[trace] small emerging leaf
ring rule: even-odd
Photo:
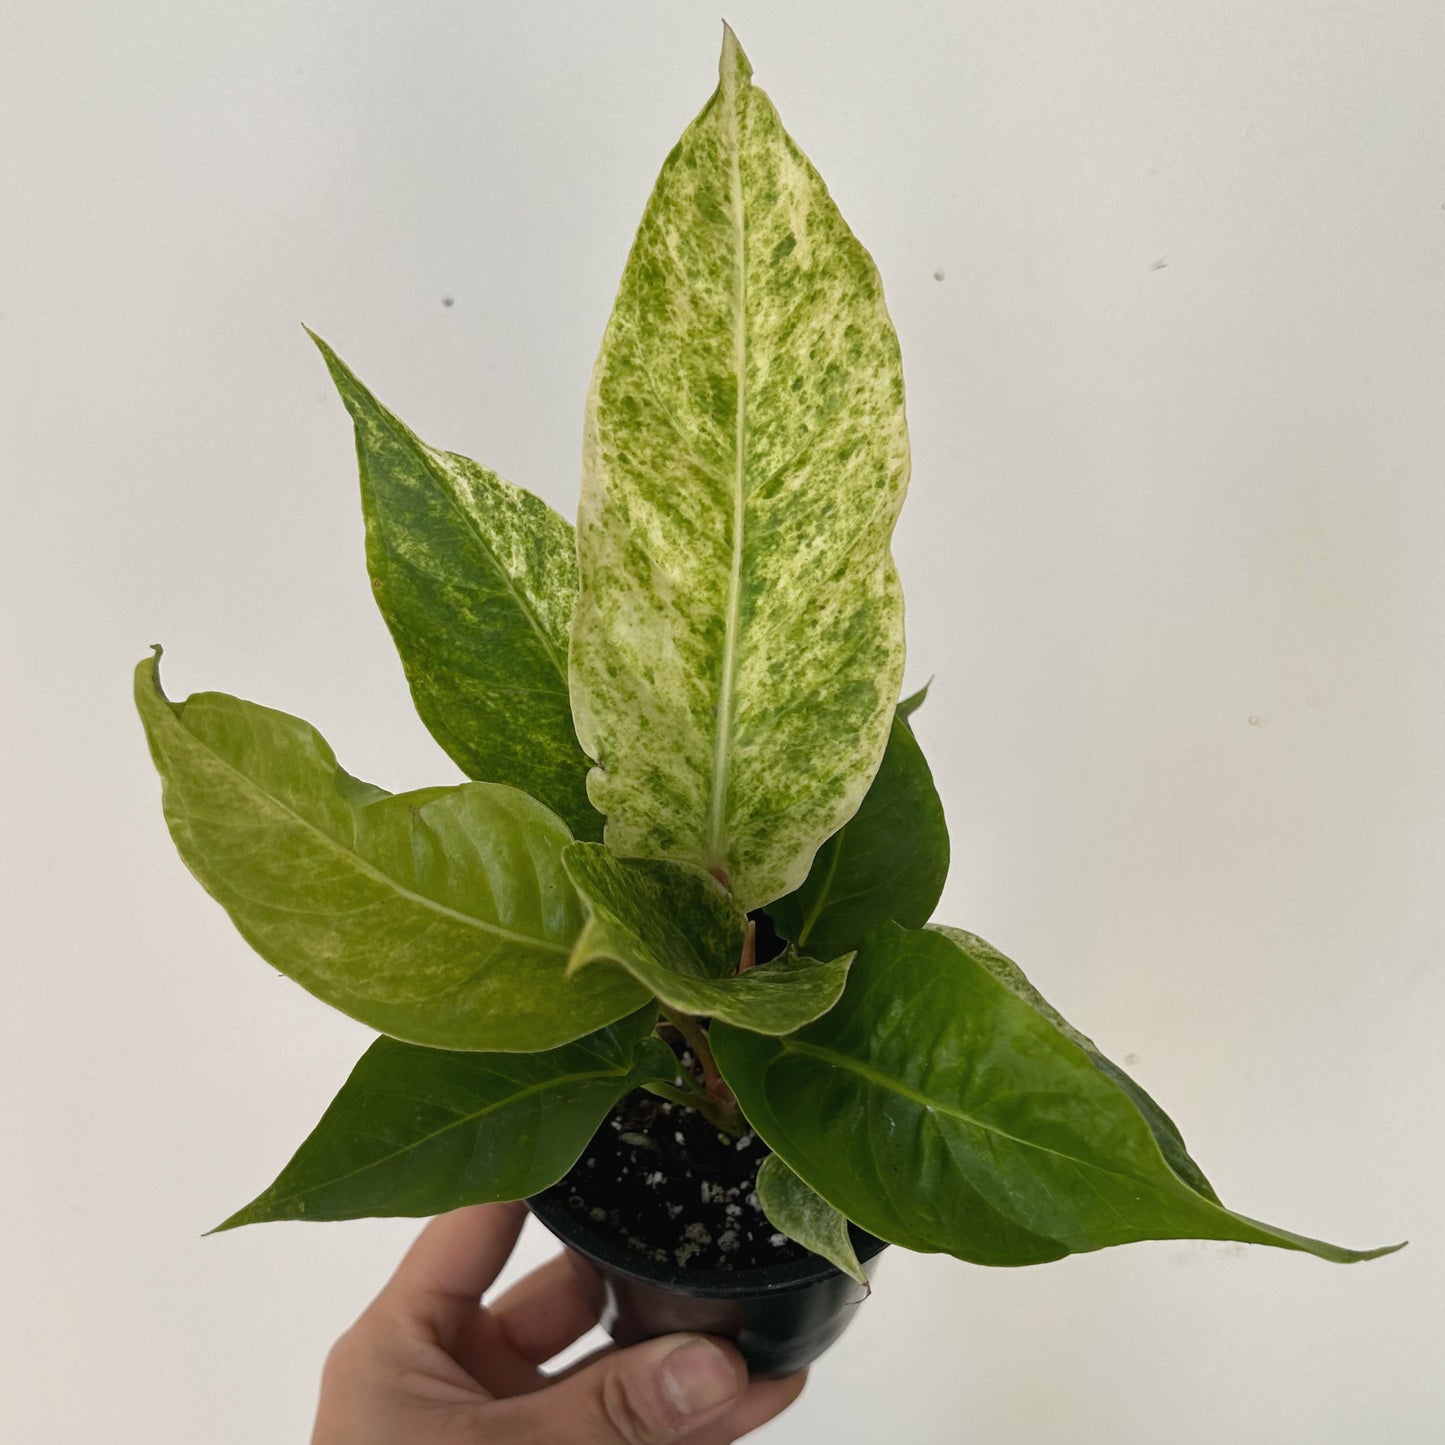
[[[354,423],[366,530],[367,561],[375,597],[400,655],[418,713],[437,741],[470,778],[518,786],[557,813],[579,838],[601,839],[603,821],[587,800],[585,780],[589,765],[573,729],[567,683],[568,635],[577,595],[576,547],[572,526],[536,497],[465,457],[429,447],[373,396],[323,340],[313,335]]]
[[[206,692],[174,704],[161,691],[156,658],[147,658],[136,668],[135,698],[162,783],[163,808],[173,839],[187,865],[263,958],[321,999],[375,1029],[410,1042],[441,1048],[527,1050],[556,1047],[622,1017],[647,1001],[643,989],[613,969],[569,980],[565,966],[583,914],[560,859],[570,837],[565,825],[541,804],[514,788],[478,782],[391,796],[344,773],[321,734],[298,718],[226,695]]]
[[[949,839],[942,806],[920,746],[900,716],[893,724],[883,762],[857,813],[819,849],[807,878],[798,890],[769,906],[767,912],[777,932],[800,948],[824,957],[859,948],[870,929],[888,920],[913,928],[927,923],[941,894],[949,866]]]
[[[1022,1265],[1143,1239],[1202,1238],[1274,1245],[1342,1263],[1372,1258],[1390,1249],[1350,1250],[1260,1223],[1225,1209],[1174,1171],[1133,1097],[1072,1038],[957,939],[934,930],[907,931],[889,923],[869,934],[839,1005],[810,1027],[778,1040],[714,1024],[710,1037],[717,1061],[748,1120],[771,1148],[837,1209],[871,1233],[913,1250],[946,1252],[983,1265]]]
[[[869,1282],[852,1246],[846,1218],[815,1192],[776,1155],[772,1154],[765,1159],[758,1173],[756,1187],[759,1200],[769,1221],[788,1237],[826,1259],[866,1288]]]
[[[690,1014],[727,1020],[743,1028],[769,1033],[786,1033],[816,1019],[834,1004],[843,991],[852,954],[823,963],[790,952],[782,958],[735,974],[747,930],[747,918],[731,895],[702,870],[657,861],[617,859],[602,845],[577,843],[565,849],[562,860],[590,915],[573,948],[569,973],[601,959],[618,963],[670,1008]]]
[[[570,655],[573,714],[584,749],[598,762],[588,787],[616,854],[692,863],[723,879],[748,911],[799,886],[819,845],[857,810],[886,745],[904,659],[902,595],[888,545],[910,471],[901,362],[875,265],[839,214],[821,178],[788,135],[730,31],[726,32],[718,88],[664,164],[636,235],[596,364],[587,409],[578,536],[581,586]]]
[[[531,1054],[478,1053],[427,1049],[381,1037],[368,1049],[317,1126],[269,1189],[218,1227],[218,1231],[274,1220],[331,1220],[378,1216],[429,1216],[471,1204],[525,1198],[558,1181],[574,1163],[617,1099],[634,1087],[674,1073],[676,1062],[671,1050],[650,1032],[655,1013],[650,1007],[613,1026],[553,1050]]]

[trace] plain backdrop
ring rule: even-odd
[[[948,809],[955,865],[939,916],[990,938],[1170,1109],[1227,1201],[1248,1214],[1359,1247],[1413,1238],[1401,1255],[1348,1269],[1269,1249],[1160,1242],[1009,1272],[893,1251],[857,1324],[766,1442],[1358,1445],[1445,1439],[1442,1012],[1445,622],[1445,9],[1435,0],[962,0],[933,4],[734,2],[728,15],[788,124],[879,264],[904,351],[915,466],[895,547],[908,595],[909,685],[936,679],[917,726]],[[301,714],[322,728],[349,770],[396,790],[458,776],[418,722],[365,577],[350,428],[301,323],[313,326],[430,442],[475,456],[572,512],[585,385],[633,230],[661,160],[713,87],[721,18],[711,3],[573,4],[0,0],[0,626],[3,630],[0,1101],[0,1439],[126,1445],[265,1445],[306,1439],[321,1358],[415,1233],[409,1220],[201,1233],[266,1184],[328,1103],[369,1036],[261,964],[176,859],[128,691],[133,663],[160,640],[172,695],[215,687]],[[549,1250],[529,1233],[517,1268]]]

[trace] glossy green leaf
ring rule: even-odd
[[[572,526],[539,499],[465,457],[430,448],[379,402],[320,338],[313,335],[354,424],[366,529],[366,553],[374,595],[398,649],[418,713],[437,741],[470,778],[518,786],[557,813],[580,838],[601,839],[603,821],[587,800],[585,779],[590,764],[575,738],[567,684],[568,635],[577,595],[576,547]]]
[[[1070,1038],[959,941],[935,930],[909,931],[887,923],[867,938],[839,1004],[814,1025],[779,1040],[714,1024],[710,1037],[718,1062],[750,1124],[802,1179],[860,1227],[911,1250],[945,1252],[985,1265],[1022,1265],[1143,1239],[1206,1238],[1269,1244],[1345,1263],[1389,1252],[1348,1250],[1233,1214],[1193,1188],[1171,1168],[1134,1100]]]
[[[383,1033],[439,1048],[529,1050],[556,1047],[622,1017],[645,1003],[645,992],[617,970],[596,970],[573,980],[566,976],[567,959],[582,922],[582,908],[560,862],[570,839],[564,824],[534,799],[510,787],[476,782],[391,796],[349,777],[317,730],[300,719],[222,694],[203,693],[173,704],[161,690],[155,657],[137,666],[134,695],[162,781],[164,814],[181,857],[262,957],[320,998]]]
[[[575,843],[563,851],[563,862],[589,913],[574,946],[570,969],[585,976],[588,965],[598,961],[619,964],[670,1008],[692,1015],[724,1019],[741,1027],[768,1033],[786,1033],[814,1020],[834,1004],[843,991],[852,954],[823,963],[791,952],[772,962],[736,974],[748,923],[738,903],[709,875],[690,866],[651,860],[620,860],[599,844]]]
[[[677,1063],[671,1050],[649,1031],[656,1011],[649,1008],[622,1023],[556,1049],[532,1054],[462,1052],[423,1048],[382,1037],[366,1052],[317,1126],[271,1186],[217,1229],[278,1220],[329,1220],[376,1216],[428,1216],[476,1203],[525,1198],[557,1182],[575,1162],[618,1098],[644,1083],[673,1076]]]
[[[927,923],[941,894],[949,867],[949,840],[943,809],[921,748],[901,716],[894,721],[883,762],[857,813],[819,849],[807,878],[799,889],[769,906],[768,914],[777,932],[800,948],[825,957],[858,948],[871,928],[890,920],[912,928]]]
[[[902,599],[888,544],[909,476],[901,361],[874,264],[843,221],[817,173],[785,132],[730,31],[726,32],[718,89],[667,159],[645,211],[595,367],[586,418],[579,529],[580,595],[571,644],[571,694],[579,739],[598,765],[588,783],[614,853],[696,864],[723,880],[749,911],[799,886],[819,845],[855,812],[883,755],[903,667]]]
[[[976,935],[945,925],[932,925],[937,931],[954,940],[972,958],[986,968],[1009,989],[1085,1051],[1094,1067],[1114,1081],[1130,1098],[1152,1132],[1161,1152],[1172,1169],[1197,1192],[1218,1204],[1218,1197],[1200,1168],[1190,1155],[1178,1128],[1152,1097],[1120,1067],[1104,1056],[1094,1043],[1065,1020],[1030,982],[1016,963]]]
[[[895,710],[896,719],[905,723],[911,728],[911,715],[920,708],[926,700],[931,684],[931,680],[921,688],[899,701]]]
[[[849,1235],[847,1219],[799,1178],[775,1153],[764,1160],[757,1177],[756,1191],[765,1215],[776,1228],[801,1245],[826,1259],[867,1288],[869,1281],[856,1255]]]

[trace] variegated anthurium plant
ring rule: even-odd
[[[876,270],[726,33],[718,87],[664,164],[624,271],[587,398],[578,528],[475,461],[428,446],[380,404],[324,342],[317,342],[355,426],[371,579],[425,725],[471,781],[392,795],[351,775],[305,721],[220,693],[168,700],[153,656],[138,665],[135,696],[163,785],[164,814],[183,859],[269,964],[380,1034],[275,1184],[222,1224],[414,1214],[532,1195],[564,1176],[622,1095],[639,1087],[694,1106],[725,1132],[751,1128],[771,1148],[757,1190],[776,1228],[857,1275],[845,1221],[901,1246],[991,1265],[1024,1265],[1131,1241],[1191,1237],[1269,1244],[1343,1262],[1371,1257],[1250,1220],[1224,1207],[1155,1101],[1049,1006],[1012,962],[973,934],[928,922],[944,884],[949,848],[942,808],[900,692],[904,660],[903,606],[889,541],[910,474],[900,354]],[[786,951],[759,961],[750,916],[765,915]],[[690,1044],[696,1077],[663,1038]]]

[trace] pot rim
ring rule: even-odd
[[[556,1185],[526,1200],[533,1215],[567,1247],[607,1270],[683,1295],[720,1299],[764,1296],[806,1289],[843,1274],[831,1262],[811,1252],[801,1260],[732,1271],[690,1271],[671,1265],[660,1264],[597,1232],[570,1210]],[[858,1260],[865,1265],[886,1248],[888,1243],[851,1224],[848,1229]]]

